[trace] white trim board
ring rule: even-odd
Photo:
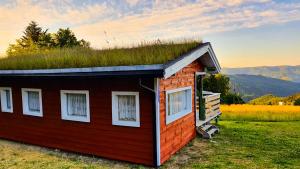
[[[52,74],[71,73],[90,73],[101,72],[128,71],[134,71],[153,70],[161,70],[163,69],[163,65],[161,64],[156,64],[152,65],[144,65],[124,66],[116,66],[102,67],[98,67],[78,68],[72,68],[52,69],[46,69],[26,70],[0,70],[0,74],[4,75],[17,74]]]
[[[157,145],[156,149],[157,155],[156,154],[157,160],[156,158],[157,164],[157,166],[159,166],[161,165],[160,156],[161,158],[160,153],[160,145],[161,147],[160,140],[160,90],[159,88],[160,84],[160,80],[159,78],[155,78],[154,81],[155,98],[156,114],[156,145]]]
[[[21,88],[22,97],[22,101],[23,113],[25,115],[35,116],[39,117],[43,117],[43,110],[42,95],[42,91],[41,89],[29,88]],[[30,111],[28,107],[28,96],[27,92],[31,92],[30,91],[34,92],[38,92],[39,94],[39,110],[40,108],[39,112],[35,111]]]
[[[1,110],[2,112],[13,113],[13,105],[12,92],[12,88],[10,87],[0,87],[0,94]],[[10,91],[9,92],[10,98],[10,104],[11,108],[9,109],[7,106],[7,99],[5,94],[7,94],[3,92],[6,90]]]
[[[114,125],[121,126],[136,127],[140,127],[140,107],[139,96],[139,92],[123,91],[112,91],[112,124]],[[118,95],[131,95],[135,96],[136,110],[136,121],[127,121],[119,120],[118,109]]]
[[[192,104],[193,99],[192,98],[193,95],[192,92],[193,94],[192,87],[190,86],[186,87],[178,88],[172,90],[168,90],[167,89],[165,98],[166,112],[166,123],[167,125],[179,119],[192,112],[194,111],[192,109],[193,105],[192,107],[193,102]],[[172,93],[174,93],[179,91],[183,91],[185,90],[189,90],[190,92],[190,96],[189,100],[190,99],[188,103],[189,105],[188,110],[180,112],[177,113],[172,115],[168,115],[168,95]]]
[[[62,120],[76,121],[81,122],[90,122],[90,110],[89,95],[89,91],[87,90],[60,90],[61,108],[61,116]],[[87,113],[86,117],[82,116],[74,116],[68,115],[67,108],[67,99],[66,95],[68,94],[84,94],[86,98],[86,113]]]
[[[175,62],[171,65],[165,68],[164,71],[164,78],[166,79],[173,75],[185,67],[190,64],[194,61],[200,58],[206,54],[207,53],[208,53],[212,62],[212,66],[213,64],[216,69],[216,72],[214,73],[217,73],[221,71],[221,68],[213,50],[210,44],[210,43],[207,44],[202,46],[195,50],[189,54],[185,56],[180,60]]]

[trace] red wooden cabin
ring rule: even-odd
[[[200,120],[196,108],[196,86],[202,83],[196,84],[197,75],[204,76],[208,69],[215,70],[211,73],[220,72],[220,67],[210,43],[203,43],[196,48],[177,58],[164,64],[128,66],[96,67],[92,68],[45,69],[41,70],[0,70],[0,92],[1,96],[0,127],[0,138],[74,152],[94,155],[107,158],[154,166],[159,166],[168,160],[173,154],[184,146],[196,136],[196,127],[219,115]]]

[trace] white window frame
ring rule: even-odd
[[[12,88],[10,87],[0,87],[0,95],[1,107],[1,111],[4,112],[13,113],[13,107],[12,92]],[[10,110],[8,107],[7,109],[7,101],[5,93],[6,94],[5,92],[4,94],[4,90],[9,90],[10,94],[10,100],[11,106]]]
[[[169,124],[175,121],[192,112],[192,95],[193,95],[192,91],[192,87],[190,85],[189,87],[177,88],[178,89],[168,90],[167,89],[165,99],[166,105],[166,124]],[[169,94],[175,93],[176,92],[183,91],[186,90],[190,90],[191,95],[190,102],[187,104],[190,105],[188,110],[180,112],[177,113],[172,115],[168,115],[168,98]]]
[[[42,91],[41,89],[29,88],[23,88],[21,89],[22,95],[22,100],[23,114],[25,115],[29,115],[34,116],[43,117],[43,110],[42,95]],[[31,92],[30,91],[34,92],[38,92],[39,94],[40,111],[39,112],[31,111],[29,110],[28,105],[28,96],[27,92]]]
[[[60,90],[61,104],[61,116],[62,120],[76,121],[81,122],[85,122],[89,123],[90,121],[90,110],[89,95],[89,91],[87,90]],[[67,110],[67,94],[85,94],[86,98],[86,105],[87,111],[86,109],[87,115],[86,117],[78,116],[72,116],[68,115]]]
[[[140,109],[139,96],[139,92],[120,91],[112,91],[112,124],[115,125],[121,126],[136,127],[140,127]],[[131,95],[135,96],[136,108],[136,121],[125,121],[119,120],[118,115],[118,95]]]

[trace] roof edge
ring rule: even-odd
[[[197,47],[185,54],[184,54],[176,59],[164,64],[164,77],[165,79],[171,76],[183,68],[201,57],[206,53],[208,53],[211,58],[211,59],[216,70],[216,71],[212,73],[219,73],[221,70],[221,68],[216,56],[213,50],[212,46],[210,42],[206,42],[201,44]]]
[[[45,69],[25,70],[0,70],[0,76],[30,76],[34,75],[35,76],[52,76],[59,75],[57,76],[77,75],[75,74],[82,75],[95,75],[108,74],[112,75],[114,74],[119,75],[123,74],[119,72],[123,72],[127,75],[129,74],[125,72],[128,72],[139,71],[138,75],[139,74],[143,74],[143,72],[148,72],[144,74],[151,74],[151,71],[155,74],[160,71],[163,71],[163,65],[161,64],[155,64],[153,65],[142,65],[124,66],[120,66],[100,67],[76,68],[51,69]]]

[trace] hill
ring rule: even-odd
[[[271,94],[276,95],[274,96],[285,97],[300,92],[300,83],[291,82],[289,81],[272,78],[262,76],[252,75],[229,75],[232,91],[238,93],[242,95],[242,97],[246,102],[253,99],[264,95]]]
[[[296,66],[270,66],[254,67],[234,68],[223,68],[222,71],[223,74],[234,75],[238,74],[255,75],[260,75],[268,77],[275,78],[283,80],[287,80],[300,83],[300,65]]]
[[[262,96],[258,98],[254,99],[250,101],[249,100],[249,104],[258,105],[277,105],[280,103],[278,102],[283,102],[285,106],[286,105],[292,105],[296,99],[300,98],[300,93],[295,94],[290,96],[284,97],[278,97],[270,94]]]

